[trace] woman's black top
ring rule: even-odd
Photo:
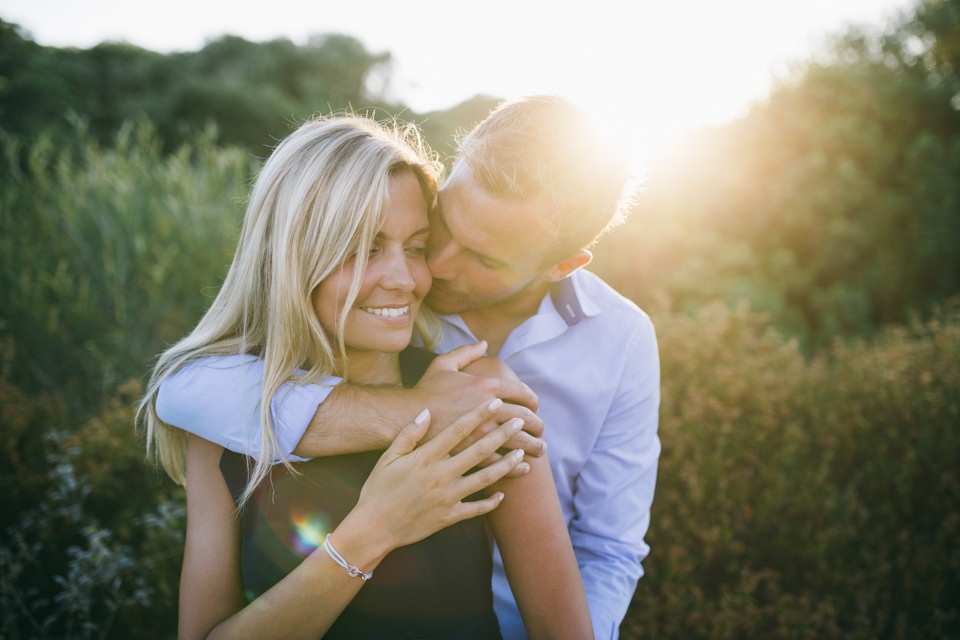
[[[374,640],[400,638],[460,640],[485,640],[501,638],[492,607],[491,576],[491,550],[482,518],[474,518],[444,529],[418,543],[392,551],[376,568],[374,574],[323,637],[327,639]],[[283,465],[276,465],[242,510],[241,574],[246,597],[250,602],[285,577],[319,546],[325,534],[333,530],[356,504],[363,484],[383,452],[379,451],[319,458],[293,465],[300,475],[290,473]],[[236,501],[247,483],[248,463],[246,456],[225,450],[219,466]],[[402,352],[400,360],[404,386],[413,386],[423,374],[435,354],[411,347]]]

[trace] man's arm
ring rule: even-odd
[[[524,431],[508,443],[509,448],[523,448],[531,455],[540,455],[543,448],[542,435],[543,423],[535,413],[536,397],[524,384],[513,381],[469,374],[470,363],[482,355],[485,346],[481,343],[461,348],[437,357],[417,387],[409,390],[346,384],[332,376],[322,384],[304,385],[284,384],[273,397],[272,406],[281,454],[291,460],[353,452],[384,449],[391,443],[403,425],[409,422],[426,406],[434,416],[429,437],[448,425],[456,417],[484,401],[499,397],[505,401],[493,422],[482,425],[465,446],[499,424],[517,416],[525,421]],[[157,411],[161,420],[226,448],[257,458],[263,361],[255,357],[238,355],[200,358],[169,377],[161,384],[157,399]]]
[[[627,352],[615,397],[587,462],[578,476],[570,534],[584,581],[596,639],[613,639],[630,603],[638,581],[643,572],[641,563],[650,549],[643,540],[649,525],[660,451],[658,427],[660,372],[656,341],[652,324],[643,323],[626,347]]]
[[[251,355],[202,357],[166,378],[158,390],[156,409],[161,420],[223,447],[259,458],[260,401],[262,389],[263,361]],[[288,456],[300,440],[313,415],[340,379],[332,376],[322,384],[308,385],[283,384],[274,396],[272,406],[281,453]]]
[[[423,408],[428,408],[433,416],[427,440],[448,426],[454,419],[482,402],[498,398],[505,402],[495,414],[495,419],[480,426],[472,437],[465,440],[464,447],[496,426],[516,417],[524,420],[524,430],[508,443],[508,448],[522,448],[530,455],[539,456],[544,449],[542,420],[536,414],[537,396],[513,375],[505,376],[497,375],[502,369],[490,363],[492,359],[481,358],[487,346],[483,342],[472,345],[465,345],[435,358],[417,385],[411,389],[404,389],[341,384],[320,404],[294,452],[296,456],[311,457],[384,448],[396,437],[400,427],[412,420]]]

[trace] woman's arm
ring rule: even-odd
[[[506,574],[530,639],[562,639],[581,640],[593,637],[591,618],[583,584],[555,486],[547,454],[539,457],[526,457],[530,470],[525,476],[504,478],[490,488],[488,492],[499,491],[505,495],[503,503],[486,517],[501,552]],[[505,377],[516,376],[508,366],[495,358],[483,358],[465,369],[472,374]]]
[[[528,458],[530,470],[526,476],[505,478],[491,487],[491,491],[503,491],[505,497],[501,506],[487,516],[502,557],[507,577],[529,636],[533,640],[543,638],[581,640],[593,637],[591,619],[583,584],[559,502],[547,456]]]
[[[239,566],[240,530],[233,499],[218,468],[223,448],[191,435],[187,456],[187,534],[181,583],[179,635],[182,640],[197,638],[280,638],[319,637],[327,630],[364,584],[360,577],[352,577],[321,548],[314,551],[292,572],[249,605],[244,606]],[[457,444],[498,409],[498,400],[470,411],[432,440],[418,447],[431,421],[426,412],[404,429],[378,462],[365,483],[358,503],[331,535],[337,549],[347,561],[370,573],[391,550],[417,541],[461,520],[489,513],[499,505],[503,495],[495,491],[485,500],[464,503],[462,498],[489,487],[516,466],[520,458],[513,454],[477,473],[465,473],[518,433],[520,425],[508,422],[459,453],[450,454]]]
[[[240,526],[233,499],[219,468],[222,447],[191,435],[187,455],[187,530],[180,588],[179,635],[181,639],[254,636],[267,637],[269,633],[281,637],[318,637],[333,622],[362,586],[361,580],[349,577],[338,565],[324,562],[313,553],[293,572],[248,607],[244,601],[240,575]]]

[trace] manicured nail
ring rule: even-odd
[[[514,418],[509,426],[510,431],[517,432],[521,430],[524,424],[524,420],[520,418]]]
[[[420,412],[420,414],[415,418],[414,422],[418,425],[423,425],[428,418],[430,414],[429,409],[425,409]]]
[[[524,450],[520,449],[516,449],[512,454],[514,458],[516,458],[519,462],[519,460],[523,460],[524,456]]]
[[[488,410],[492,412],[495,411],[502,406],[503,402],[500,398],[496,398],[488,404]]]

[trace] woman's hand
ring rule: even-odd
[[[472,473],[468,473],[522,429],[523,422],[515,419],[504,423],[461,451],[454,453],[455,448],[482,423],[490,418],[502,404],[499,399],[481,405],[463,415],[429,441],[419,445],[429,428],[430,416],[426,410],[413,422],[404,428],[378,462],[363,487],[357,505],[337,528],[335,536],[338,550],[353,563],[361,567],[375,566],[392,549],[417,542],[441,529],[466,519],[486,514],[496,508],[504,497],[500,492],[479,500],[464,502],[464,498],[485,489],[518,467],[521,473],[530,467],[523,460],[523,450],[516,450],[492,464]],[[353,542],[368,538],[371,531],[378,532],[376,547],[355,548]]]

